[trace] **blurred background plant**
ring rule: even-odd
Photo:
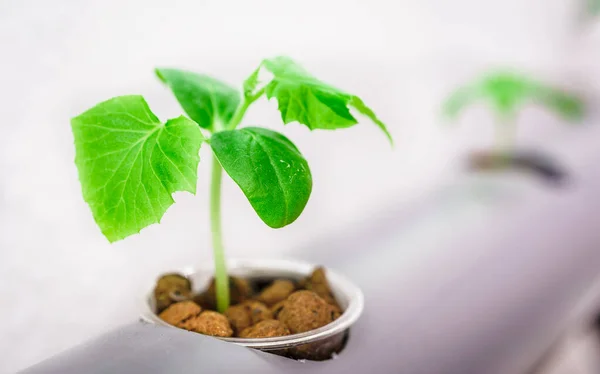
[[[575,94],[541,82],[525,74],[514,71],[504,70],[506,71],[492,71],[471,83],[458,88],[446,100],[443,105],[443,113],[449,119],[455,121],[469,107],[483,102],[491,109],[493,118],[495,122],[495,132],[496,152],[512,152],[516,144],[518,115],[522,108],[531,103],[541,105],[544,109],[557,115],[563,119],[572,122],[581,121],[584,115],[584,104],[583,99]]]

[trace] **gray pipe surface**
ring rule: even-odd
[[[307,260],[330,266],[353,279],[364,290],[366,305],[365,313],[352,329],[348,345],[338,358],[323,363],[298,362],[225,343],[216,339],[179,330],[134,323],[25,370],[26,374],[49,373],[181,373],[396,373],[419,374],[516,374],[526,372],[564,330],[584,313],[594,312],[590,307],[578,309],[600,273],[600,168],[596,160],[600,160],[599,131],[591,130],[584,135],[566,142],[555,152],[566,162],[572,177],[569,184],[561,188],[545,186],[538,181],[512,174],[463,176],[437,190],[426,199],[408,206],[394,206],[350,229],[320,240],[303,252]]]

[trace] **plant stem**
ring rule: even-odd
[[[225,130],[234,130],[241,122],[244,116],[246,111],[250,105],[260,97],[264,93],[265,87],[263,87],[253,95],[248,97],[245,97],[242,103],[236,110],[236,111],[229,122],[225,127]]]
[[[217,306],[217,310],[222,313],[229,307],[229,286],[228,275],[225,260],[224,245],[223,247],[221,220],[221,190],[222,168],[216,156],[213,153],[210,198],[210,213],[212,237],[213,251],[215,270],[215,286]]]
[[[516,123],[514,120],[513,116],[503,115],[496,122],[495,136],[496,140],[496,150],[498,154],[503,160],[499,162],[503,163],[509,159],[511,154],[514,150],[515,145],[516,141]]]
[[[210,214],[214,262],[215,268],[215,288],[217,308],[217,312],[224,313],[230,304],[230,300],[229,279],[226,265],[222,231],[221,206],[221,185],[223,169],[214,153],[213,153],[211,181],[210,196]],[[226,130],[234,130],[240,123],[244,116],[246,111],[251,104],[263,94],[264,88],[253,95],[245,98],[241,104],[237,109],[229,123],[222,128],[216,127],[215,132]]]

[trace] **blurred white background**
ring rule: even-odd
[[[104,99],[123,94],[143,94],[158,117],[165,119],[182,113],[176,101],[152,74],[155,66],[180,67],[212,75],[237,85],[265,58],[283,53],[296,59],[317,77],[362,97],[389,126],[397,144],[392,151],[383,135],[367,121],[346,131],[312,133],[298,123],[283,127],[274,102],[262,101],[251,109],[244,123],[262,125],[281,130],[295,142],[311,164],[314,181],[313,195],[303,215],[290,227],[272,231],[261,222],[236,186],[228,179],[224,186],[224,230],[228,256],[303,256],[294,250],[335,229],[352,226],[382,207],[418,199],[460,168],[460,156],[473,147],[484,147],[491,141],[491,119],[483,107],[470,110],[457,126],[446,126],[439,118],[439,102],[454,86],[493,66],[509,65],[533,72],[544,78],[590,92],[600,85],[600,33],[590,24],[581,23],[580,4],[574,0],[363,0],[245,1],[221,0],[121,1],[55,0],[1,0],[0,5],[0,239],[0,372],[14,372],[100,333],[137,318],[141,298],[159,272],[211,260],[207,204],[209,167],[207,148],[202,149],[198,195],[180,194],[160,225],[147,228],[142,234],[112,245],[100,234],[82,197],[76,171],[69,119]],[[545,148],[547,144],[572,137],[573,131],[539,108],[530,108],[521,114],[520,145]]]

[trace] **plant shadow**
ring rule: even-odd
[[[474,151],[468,156],[467,167],[470,171],[475,172],[496,173],[500,172],[515,171],[529,175],[537,178],[547,185],[555,187],[562,187],[566,186],[570,179],[566,168],[546,154],[538,151],[529,150],[527,151],[504,152],[492,151]]]

